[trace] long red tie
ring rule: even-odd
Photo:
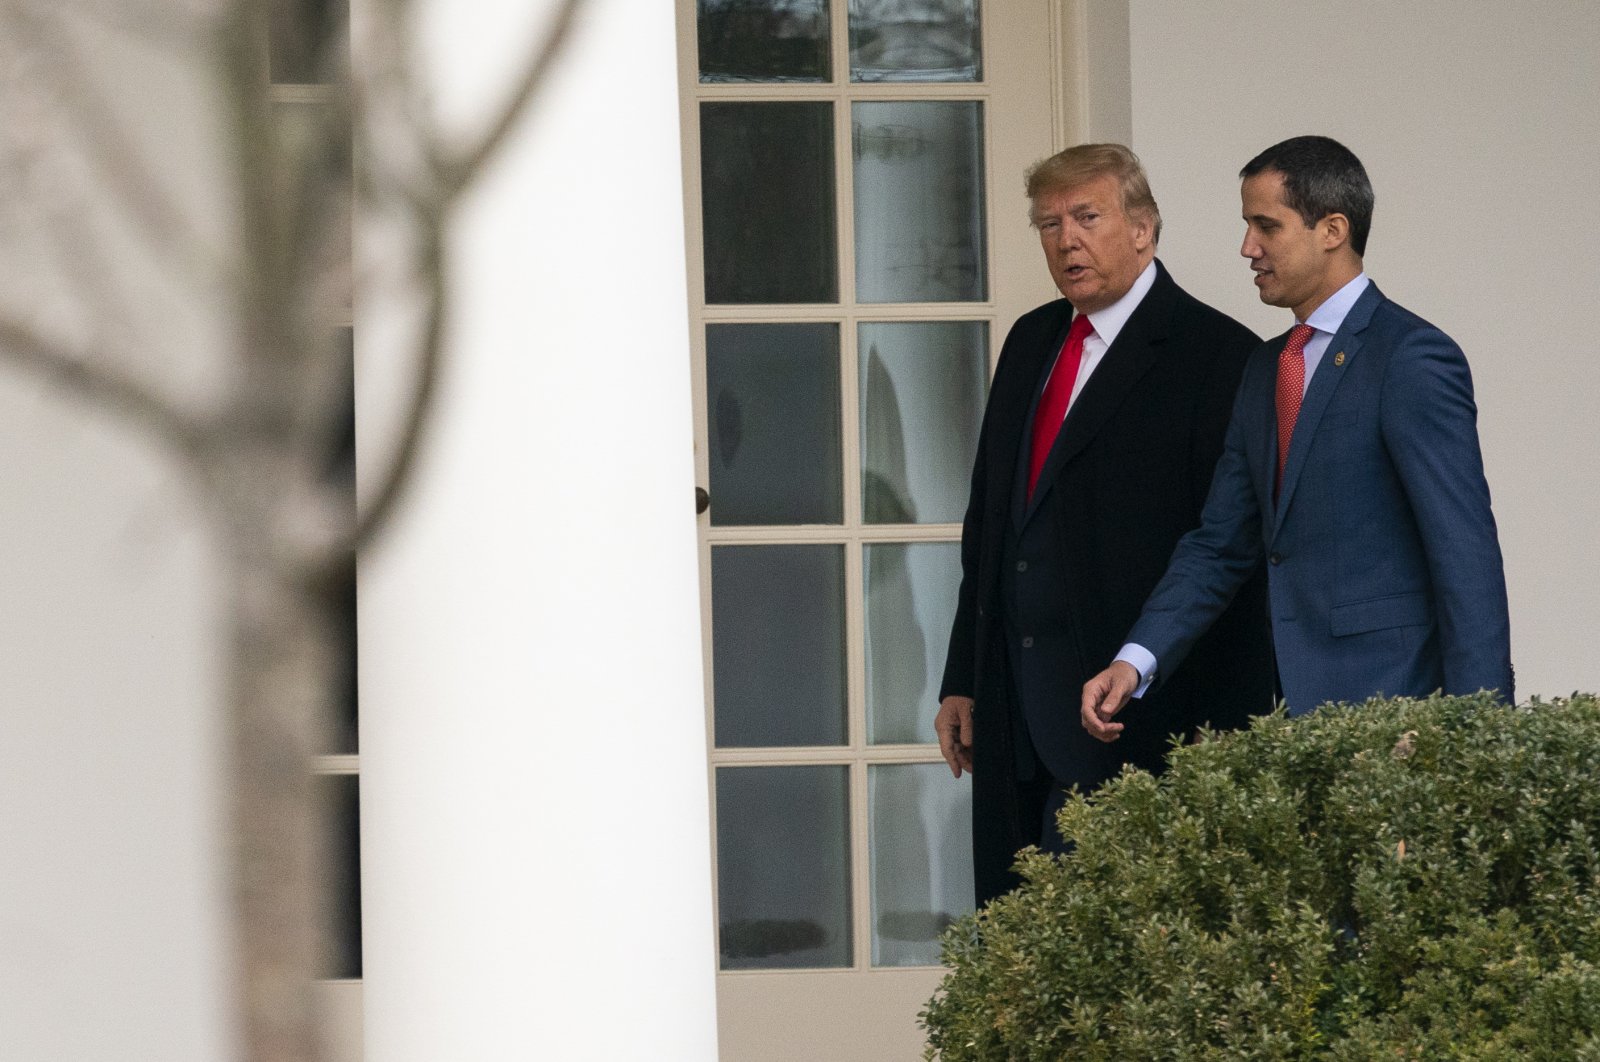
[[[1033,421],[1028,486],[1030,500],[1044,464],[1058,434],[1067,411],[1080,366],[1085,338],[1094,328],[1085,314],[1078,314],[1072,321],[1065,341],[1040,399]]]
[[[1291,330],[1286,344],[1279,356],[1275,398],[1277,421],[1278,457],[1274,491],[1275,500],[1280,489],[1293,432],[1301,405],[1305,386],[1305,366],[1304,349],[1314,330],[1311,325],[1300,323]]]

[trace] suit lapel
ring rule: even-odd
[[[1274,339],[1265,342],[1266,356],[1253,357],[1247,368],[1240,388],[1245,389],[1250,399],[1239,407],[1244,415],[1259,418],[1254,430],[1254,447],[1250,452],[1250,468],[1255,483],[1264,540],[1270,541],[1276,525],[1273,486],[1277,457],[1276,443],[1275,388],[1276,366],[1279,354],[1287,341],[1288,332]]]
[[[1026,509],[1025,523],[1064,467],[1088,445],[1156,361],[1161,343],[1166,339],[1176,286],[1158,261],[1156,281],[1111,344],[1070,409],[1042,469],[1036,491]]]
[[[1343,376],[1363,348],[1361,333],[1366,329],[1374,310],[1383,297],[1374,284],[1370,283],[1347,315],[1326,349],[1313,375],[1296,420],[1275,512],[1274,533],[1281,526],[1322,417]],[[1275,452],[1275,429],[1272,444]]]

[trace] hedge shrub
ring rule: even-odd
[[[1025,885],[954,926],[944,937],[944,960],[951,969],[923,1016],[929,1056],[945,1060],[1600,1059],[1600,702],[1588,694],[1509,710],[1484,697],[1373,701],[1290,720],[1279,714],[1257,720],[1251,729],[1177,749],[1165,777],[1130,771],[1089,798],[1071,801],[1060,819],[1074,850],[1059,860],[1030,850],[1020,858]]]

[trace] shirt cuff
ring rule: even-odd
[[[1145,648],[1132,642],[1123,646],[1114,660],[1130,663],[1140,675],[1140,683],[1131,696],[1135,698],[1142,698],[1156,677],[1157,665],[1156,658]]]

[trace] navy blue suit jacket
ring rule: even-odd
[[[1155,655],[1159,676],[1169,676],[1259,561],[1266,557],[1273,636],[1282,693],[1293,715],[1331,701],[1359,701],[1377,694],[1405,696],[1497,690],[1507,702],[1514,700],[1506,587],[1479,444],[1470,371],[1460,348],[1438,329],[1389,300],[1370,284],[1347,316],[1312,376],[1294,431],[1277,504],[1272,498],[1277,442],[1274,402],[1276,362],[1287,335],[1263,343],[1246,365],[1224,448],[1198,528],[1184,537],[1128,638]]]

